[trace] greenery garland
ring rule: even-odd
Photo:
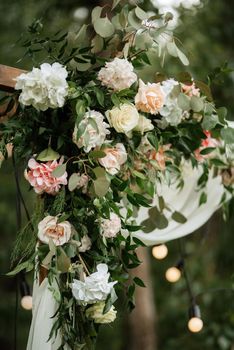
[[[23,270],[27,272],[35,267],[38,276],[42,265],[46,270],[51,291],[58,305],[50,337],[61,336],[61,349],[94,349],[100,324],[112,322],[116,316],[114,305],[118,292],[124,291],[129,309],[134,308],[134,292],[136,286],[144,287],[144,282],[129,275],[129,270],[138,266],[137,248],[145,245],[133,235],[139,228],[149,232],[149,228],[136,226],[134,218],[139,207],[150,207],[158,182],[175,183],[183,187],[181,168],[185,161],[191,162],[193,167],[202,166],[204,171],[198,182],[198,188],[201,192],[200,205],[206,202],[206,195],[203,189],[208,179],[209,168],[214,172],[215,176],[222,175],[225,188],[232,194],[233,177],[230,170],[233,160],[230,156],[230,148],[233,142],[233,130],[225,120],[226,108],[215,108],[209,85],[194,80],[187,72],[171,78],[155,72],[152,82],[144,83],[139,77],[141,68],[154,63],[149,60],[152,52],[163,63],[167,54],[179,58],[184,65],[188,65],[188,59],[178,46],[178,40],[167,26],[173,16],[169,13],[149,17],[139,6],[121,5],[115,0],[110,13],[106,14],[106,8],[96,7],[92,13],[92,23],[82,27],[78,33],[56,33],[51,39],[40,35],[41,24],[38,20],[29,28],[30,36],[22,43],[38,68],[17,78],[16,86],[17,92],[12,96],[7,96],[2,102],[19,100],[16,114],[6,122],[0,124],[1,136],[0,144],[1,160],[7,157],[7,146],[12,143],[16,162],[26,164],[25,177],[37,194],[38,200],[33,216],[18,237],[12,257],[15,268],[9,275],[14,275]],[[156,228],[165,228],[168,222],[164,215],[164,209],[171,210],[161,196],[158,209],[154,210]],[[182,213],[171,211],[171,219],[183,223],[187,220]]]

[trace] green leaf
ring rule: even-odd
[[[86,111],[86,105],[84,101],[79,99],[76,104],[76,112],[78,117],[80,117],[84,115]]]
[[[147,19],[148,18],[148,14],[143,10],[139,7],[137,6],[135,9],[135,13],[137,17],[141,20]]]
[[[95,8],[93,9],[91,14],[92,22],[93,23],[98,19],[101,17],[101,12],[102,14],[103,7],[99,6],[95,6],[97,7],[93,7]]]
[[[223,124],[225,123],[225,119],[227,115],[227,108],[223,107],[221,107],[217,109],[217,113],[219,118],[219,122]]]
[[[177,211],[175,211],[172,215],[172,219],[177,222],[183,224],[187,221],[187,218],[181,213]]]
[[[159,208],[161,212],[165,209],[165,202],[163,197],[161,196],[159,196],[158,199],[159,204]]]
[[[182,93],[180,93],[178,97],[178,106],[183,110],[189,110],[190,108],[190,98],[184,94]]]
[[[212,153],[215,149],[215,147],[207,147],[205,148],[200,151],[201,156],[202,155],[206,155]]]
[[[221,135],[224,140],[226,144],[234,144],[234,128],[228,127],[225,128],[221,130]]]
[[[140,172],[136,170],[132,170],[134,171],[132,172],[134,176],[135,175],[137,177],[142,178],[140,179],[146,180],[146,176]]]
[[[180,60],[183,64],[183,65],[187,66],[189,65],[189,61],[185,54],[177,47],[177,54]]]
[[[101,51],[102,51],[104,45],[104,41],[102,37],[98,35],[96,35],[92,40],[91,42],[92,48],[91,52],[93,53],[97,53]]]
[[[27,271],[25,272],[27,272],[31,271],[34,267],[34,264],[33,263],[29,261],[25,261],[25,262],[19,264],[14,268],[15,269],[6,274],[6,276],[13,276],[19,273],[20,271],[25,270]]]
[[[52,172],[52,176],[58,178],[62,176],[63,176],[63,175],[66,171],[66,163],[65,163],[63,164],[62,164],[56,167]]]
[[[210,130],[214,128],[219,122],[219,119],[217,115],[213,114],[211,115],[205,115],[202,122],[202,128],[205,130]]]
[[[104,158],[106,155],[107,154],[103,151],[100,150],[96,151],[91,151],[88,155],[89,158]]]
[[[133,281],[139,286],[142,287],[146,287],[143,281],[138,277],[134,277]]]
[[[198,112],[202,111],[203,107],[204,109],[204,104],[203,99],[196,96],[192,96],[191,98],[190,105],[191,103],[191,108],[194,112],[198,113]]]
[[[207,96],[208,101],[212,101],[213,99],[211,91],[209,86],[203,82],[201,81],[195,80],[194,82],[197,88],[199,88],[202,93]]]
[[[68,272],[71,262],[69,258],[64,251],[60,246],[57,259],[57,269],[63,273],[64,273]]]
[[[157,151],[159,146],[158,142],[158,139],[156,135],[152,133],[147,133],[147,138],[151,145],[152,145]]]
[[[78,173],[73,173],[70,177],[68,183],[68,188],[70,192],[71,190],[71,192],[75,190],[77,186],[79,179],[80,179],[80,175],[76,174]]]
[[[113,0],[112,7],[112,12],[114,10],[116,6],[120,3],[121,0]]]
[[[95,192],[98,197],[104,197],[107,193],[109,189],[110,183],[110,181],[105,177],[99,177],[99,178],[93,181],[94,187]]]
[[[204,192],[202,192],[200,196],[199,202],[199,206],[201,206],[201,205],[206,203],[207,201],[207,194]]]
[[[157,207],[152,207],[154,208],[149,209],[148,213],[149,217],[140,224],[145,227],[143,227],[143,232],[148,233],[149,233],[156,229],[156,228],[161,229],[163,229],[167,227],[168,225],[168,221],[164,214],[159,211]]]
[[[56,160],[60,157],[59,153],[55,151],[50,147],[48,147],[48,148],[44,150],[37,156],[37,160],[42,161],[51,161]]]
[[[96,20],[95,21],[93,25],[96,32],[98,34],[102,37],[105,38],[112,36],[114,33],[115,29],[113,25],[108,18],[109,17],[104,17],[106,18],[99,18]]]

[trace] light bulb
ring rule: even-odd
[[[196,333],[200,332],[202,330],[203,326],[203,322],[201,318],[197,317],[193,317],[189,320],[188,324],[188,328],[191,332]]]
[[[154,246],[152,249],[152,253],[153,257],[159,260],[160,260],[164,259],[167,255],[168,253],[168,249],[166,245],[165,244],[161,244],[161,245]]]
[[[180,278],[181,276],[181,272],[179,268],[175,267],[170,267],[172,268],[169,268],[166,272],[165,276],[168,281],[172,283],[173,283],[177,282]]]
[[[32,296],[30,295],[26,295],[22,297],[21,301],[21,305],[23,309],[27,310],[31,310],[32,308]]]

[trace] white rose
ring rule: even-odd
[[[104,313],[103,312],[105,306],[105,302],[98,302],[87,309],[85,313],[87,318],[94,320],[95,323],[104,324],[110,323],[114,321],[116,318],[117,311],[116,311],[114,306],[111,306],[110,310],[108,312]]]
[[[116,236],[119,231],[120,233],[121,227],[121,221],[120,217],[116,214],[112,212],[110,214],[110,219],[102,219],[101,224],[101,232],[104,237],[108,238],[112,238]]]
[[[122,164],[123,165],[127,160],[127,153],[125,148],[123,144],[121,143],[117,143],[114,147],[104,148],[103,150],[106,154],[106,156],[102,158],[99,159],[99,163],[104,167],[105,167],[106,171],[113,175],[117,174],[120,170]]]
[[[56,246],[60,246],[64,244],[69,241],[72,235],[72,226],[68,221],[60,222],[58,224],[58,217],[50,216],[46,216],[38,225],[38,237],[41,242],[48,244],[51,238]]]
[[[144,134],[146,132],[154,129],[154,127],[150,119],[149,119],[142,115],[139,115],[139,120],[137,125],[134,130],[137,131],[141,132],[141,134]]]
[[[89,237],[87,236],[89,235],[85,235],[81,238],[80,245],[78,248],[79,252],[85,252],[91,248],[92,243]]]
[[[84,281],[74,279],[71,285],[72,291],[74,297],[78,302],[81,305],[93,304],[97,302],[106,300],[107,296],[112,292],[113,286],[118,282],[108,282],[110,275],[108,272],[108,266],[105,264],[97,264],[97,272],[93,273],[89,276],[84,278]]]
[[[111,89],[115,91],[119,91],[130,87],[137,80],[137,76],[133,71],[133,65],[126,59],[115,58],[113,61],[105,63],[105,67],[104,67],[100,70],[98,74],[98,78],[102,83],[102,85],[106,86]]]
[[[117,132],[122,133],[129,134],[129,132],[133,130],[137,125],[139,120],[139,114],[136,108],[133,104],[125,103],[119,106],[107,111],[106,114],[108,120],[110,124]]]
[[[46,111],[49,108],[55,108],[62,107],[65,102],[65,98],[68,93],[68,85],[66,79],[68,74],[65,67],[58,63],[54,63],[51,65],[47,63],[43,63],[39,68],[34,68],[31,72],[22,74],[16,78],[15,90],[22,90],[19,99],[20,103],[27,106],[31,105],[38,110]]]
[[[77,134],[78,128],[76,125],[73,134],[73,142],[80,148],[84,147],[84,151],[88,153],[91,149],[102,145],[106,139],[106,135],[110,134],[110,131],[108,130],[109,126],[105,121],[104,123],[104,116],[100,113],[96,111],[92,110],[86,113],[85,113],[84,117],[80,124],[80,127],[85,127],[85,129],[83,133],[77,141]]]

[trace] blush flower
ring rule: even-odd
[[[106,86],[111,89],[115,91],[119,91],[130,87],[137,80],[137,76],[134,72],[133,69],[133,65],[126,59],[121,59],[116,57],[114,60],[105,64],[105,67],[101,68],[101,69],[98,74],[98,78],[102,83],[102,85]]]
[[[84,278],[84,281],[74,279],[71,285],[73,295],[80,305],[94,304],[94,303],[106,300],[108,296],[111,292],[114,285],[118,282],[108,282],[110,275],[108,272],[108,266],[105,264],[97,264],[97,272],[92,273],[90,276]]]
[[[49,108],[55,108],[62,107],[65,102],[65,98],[68,94],[68,85],[66,79],[68,75],[67,69],[59,63],[56,62],[51,65],[47,63],[43,63],[39,68],[34,68],[31,72],[22,74],[16,78],[16,82],[15,89],[18,90],[22,90],[22,91],[19,97],[19,102],[26,106],[32,105],[35,109],[43,111],[47,110]]]
[[[80,246],[78,248],[79,252],[85,252],[90,249],[92,244],[91,240],[88,235],[85,235],[81,238],[80,242]]]
[[[196,88],[194,81],[191,85],[184,84],[180,85],[182,86],[183,94],[184,92],[187,96],[191,97],[193,96],[200,97],[200,89]]]
[[[55,195],[60,189],[62,185],[67,185],[67,171],[60,177],[53,177],[52,173],[58,166],[62,164],[63,160],[62,157],[59,163],[55,160],[44,163],[39,163],[33,158],[31,158],[28,163],[29,170],[25,170],[25,177],[26,179],[34,189],[37,194],[47,193],[53,195]]]
[[[125,148],[123,144],[122,143],[118,143],[113,147],[105,148],[102,150],[106,153],[105,157],[99,159],[99,163],[106,169],[106,171],[113,175],[117,174],[120,170],[122,164],[123,165],[127,160],[127,153]]]
[[[112,212],[110,214],[110,218],[108,219],[102,219],[101,224],[101,232],[104,237],[108,238],[112,238],[116,236],[117,234],[121,229],[121,221],[120,217],[116,214]]]
[[[158,114],[164,103],[165,97],[164,93],[159,83],[149,83],[145,84],[141,79],[139,82],[139,87],[137,95],[135,97],[135,104],[137,109],[143,112],[149,113],[152,114]]]
[[[72,228],[71,224],[67,221],[62,222],[58,222],[58,217],[50,216],[46,216],[38,225],[38,237],[41,242],[48,244],[51,238],[56,246],[60,246],[66,243],[70,240],[72,233]]]

